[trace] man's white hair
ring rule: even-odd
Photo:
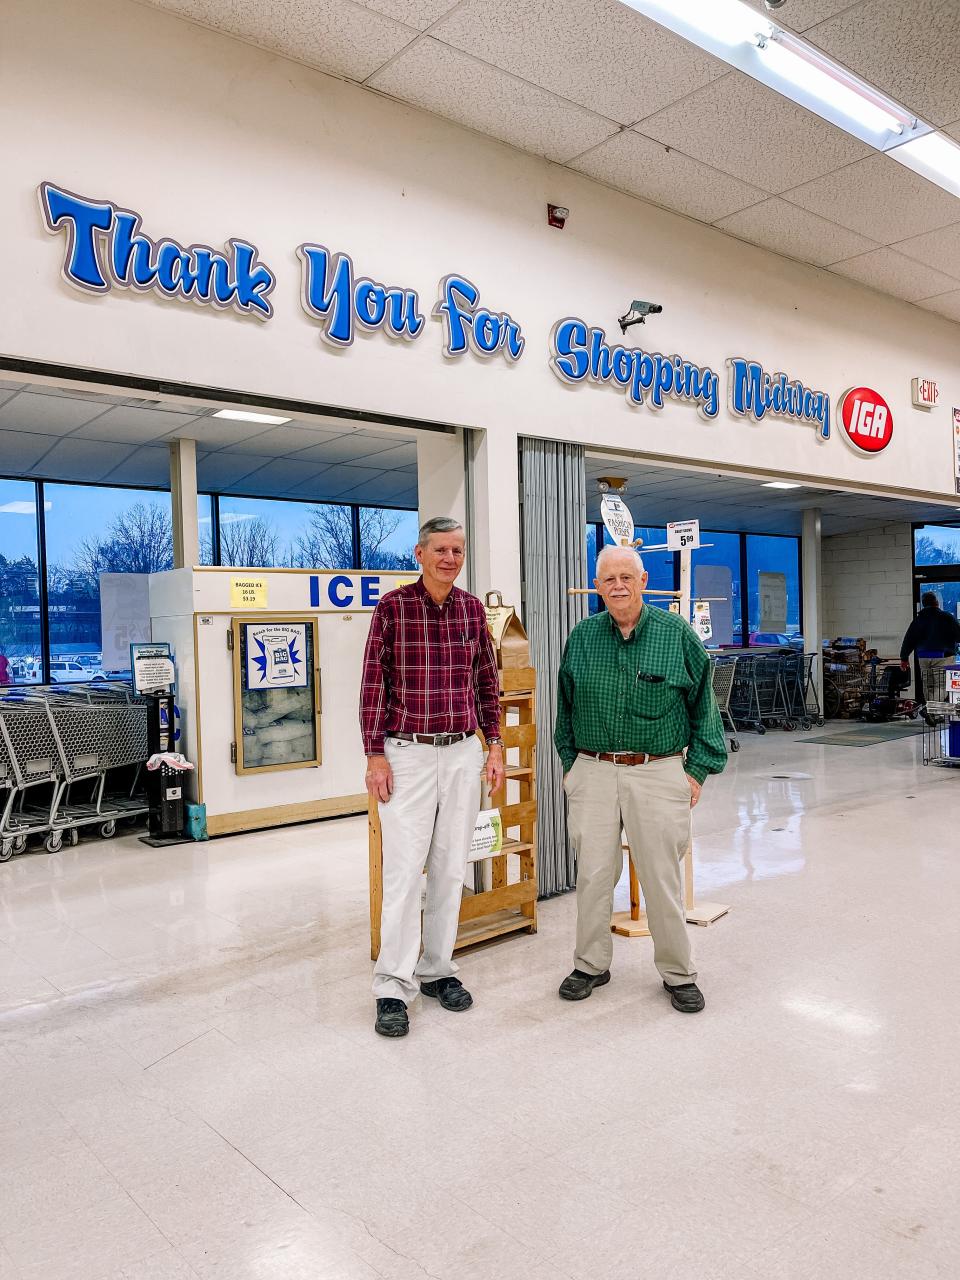
[[[614,554],[626,555],[630,556],[639,575],[643,574],[645,570],[642,558],[638,550],[632,547],[620,547],[612,545],[605,545],[598,555],[596,563],[596,576],[599,580],[602,575],[602,566],[609,557]]]

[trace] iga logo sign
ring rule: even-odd
[[[839,415],[845,437],[860,451],[873,454],[878,453],[889,445],[893,432],[893,418],[890,408],[882,396],[871,388],[857,387],[847,391],[840,400]]]

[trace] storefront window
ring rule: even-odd
[[[418,569],[413,553],[417,541],[419,526],[418,512],[414,511],[372,507],[359,507],[360,568],[381,570]]]
[[[800,596],[799,541],[796,537],[746,534],[747,573],[746,578],[750,644],[792,647],[803,647],[800,632]]]
[[[938,525],[925,525],[917,528],[914,533],[914,563],[919,566],[946,565],[960,566],[960,526]]]
[[[100,575],[104,573],[153,573],[173,568],[171,502],[169,493],[80,485],[44,484],[51,682],[58,683],[92,679],[103,674],[101,642]]]
[[[707,643],[708,648],[743,644],[740,553],[741,535],[737,533],[701,531],[701,547],[691,553],[693,598],[701,597],[709,600],[713,635]]]
[[[204,565],[212,565],[216,563],[214,539],[214,504],[212,496],[208,494],[198,494],[198,520],[200,557],[199,564]]]
[[[0,685],[40,682],[42,678],[40,601],[39,596],[37,498],[35,483],[15,480],[0,480],[0,652]]]

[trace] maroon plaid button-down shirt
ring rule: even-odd
[[[457,733],[481,728],[485,736],[500,735],[499,679],[495,654],[482,602],[454,586],[443,606],[438,606],[427,592],[421,579],[392,591],[375,607],[364,654],[360,714],[364,750],[367,755],[384,754],[384,739],[392,733]]]

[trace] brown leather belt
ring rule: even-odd
[[[475,731],[471,730],[464,732],[437,734],[417,734],[393,732],[388,732],[385,737],[431,746],[442,747],[458,743],[474,735]]]
[[[578,750],[578,754],[594,760],[612,763],[619,766],[640,766],[652,761],[672,758],[682,755],[682,751],[663,756],[644,753],[619,752],[615,753],[597,753]]]

